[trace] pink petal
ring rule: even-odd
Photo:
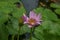
[[[25,20],[23,21],[26,21],[27,17],[24,13],[22,18]]]
[[[28,19],[29,19],[24,13],[23,16],[24,24],[28,23]]]
[[[38,26],[38,24],[42,24],[40,22],[36,22]]]
[[[36,18],[36,21],[41,21],[40,18],[41,20],[41,15],[39,13]]]
[[[27,18],[25,22],[24,20],[24,24],[28,24],[28,22],[29,18]]]
[[[35,15],[34,11],[30,11],[29,17],[32,18],[36,18],[36,13]]]
[[[41,19],[42,17],[40,12],[37,17]]]

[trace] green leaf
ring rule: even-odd
[[[34,10],[36,13],[40,13],[42,17],[43,20],[47,20],[56,21],[58,20],[57,16],[54,14],[56,13],[54,13],[50,10],[45,8],[45,9],[41,7],[39,8],[38,8]]]
[[[7,21],[9,16],[4,13],[0,12],[0,24],[1,24]]]
[[[11,2],[0,2],[0,11],[7,14],[12,12],[13,10],[14,4]]]
[[[51,3],[50,6],[54,8],[60,8],[60,5],[53,3]]]
[[[56,9],[55,12],[60,15],[60,9]]]
[[[7,26],[6,26],[8,30],[9,34],[17,34],[19,29],[18,20],[16,19],[11,19],[11,23],[10,21]]]
[[[60,35],[60,30],[59,32],[60,28],[60,25],[58,23],[54,23],[50,21],[46,20],[48,21],[44,21],[42,24],[43,29],[49,33],[55,35]]]
[[[46,20],[41,23],[43,24],[39,26],[35,29],[34,33],[36,38],[40,39],[41,40],[59,40],[60,38],[60,25],[58,23],[54,23],[51,21]],[[58,36],[59,36],[59,37],[58,38]]]
[[[18,2],[20,0],[0,0],[0,2],[8,2],[6,1],[11,2]]]
[[[37,13],[42,13],[44,9],[43,7],[40,7],[33,10]]]
[[[25,14],[25,10],[24,7],[19,8],[21,9],[16,9],[18,8],[14,9],[13,14],[14,17],[19,18],[23,15],[24,12]]]
[[[8,40],[8,29],[7,31],[6,26],[1,24],[0,27],[0,40]]]
[[[25,25],[21,27],[20,30],[20,35],[22,35],[22,34],[30,32],[30,28],[26,25]]]
[[[42,26],[37,26],[39,27],[35,28],[34,34],[35,36],[34,37],[38,40],[39,39],[40,40],[44,40],[43,34],[43,30]]]
[[[32,40],[39,40],[37,39],[33,37],[32,36]]]

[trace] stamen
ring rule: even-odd
[[[32,25],[36,23],[36,20],[31,18],[28,20],[29,24],[33,24]]]

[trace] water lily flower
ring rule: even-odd
[[[41,24],[42,19],[41,21],[41,15],[39,14],[37,15],[34,11],[30,11],[29,16],[29,17],[24,14],[23,13],[24,24],[28,24],[28,27],[32,28],[33,27],[37,25]]]

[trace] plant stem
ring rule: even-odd
[[[12,40],[14,40],[14,35],[12,35]]]
[[[19,40],[19,35],[17,35],[17,40]]]
[[[30,40],[32,40],[32,32],[33,28],[31,28],[30,33]]]
[[[20,27],[19,28],[17,38],[17,40],[19,40],[19,39]]]

